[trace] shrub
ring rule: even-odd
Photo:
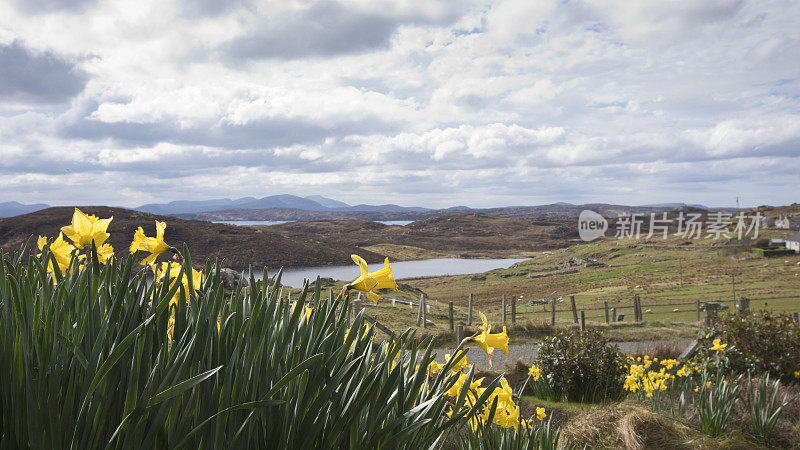
[[[767,373],[786,382],[797,381],[795,373],[800,367],[800,325],[788,314],[763,311],[744,315],[732,313],[722,315],[715,325],[705,330],[704,336],[701,340],[703,346],[697,358],[700,363],[712,370],[719,370],[733,375],[746,373],[759,374]],[[713,350],[712,341],[718,338],[726,347],[721,351]]]
[[[588,402],[595,402],[618,399],[624,396],[623,382],[626,372],[626,359],[616,345],[610,345],[608,340],[602,332],[595,330],[580,331],[572,330],[559,332],[543,340],[536,364],[542,371],[542,377],[537,381],[530,384],[536,395],[549,399]]]

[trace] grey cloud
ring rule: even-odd
[[[253,9],[255,6],[253,0],[184,0],[181,4],[184,14],[190,17],[212,17],[221,15],[235,10],[241,8]]]
[[[63,57],[52,52],[37,53],[26,47],[20,41],[16,40],[7,45],[0,44],[0,65],[3,69],[0,73],[0,97],[9,100],[35,103],[40,104],[52,104],[64,102],[83,91],[89,76],[72,62]]]
[[[308,9],[264,16],[247,32],[224,45],[219,49],[227,58],[248,60],[253,59],[289,59],[319,56],[330,56],[360,53],[389,47],[390,39],[400,25],[406,23],[449,23],[457,18],[463,7],[456,2],[446,8],[448,12],[438,17],[426,17],[422,15],[393,15],[350,9],[336,2],[330,1],[314,2]]]
[[[63,12],[78,13],[86,11],[97,4],[97,0],[14,0],[13,2],[18,9],[29,14],[46,14],[54,12]]]

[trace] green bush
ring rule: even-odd
[[[280,297],[280,276],[257,282],[251,275],[249,288],[238,287],[232,294],[225,294],[219,271],[206,262],[202,283],[196,292],[185,292],[182,283],[170,285],[148,281],[144,271],[132,275],[133,256],[122,263],[100,264],[93,250],[84,261],[73,257],[68,274],[62,274],[53,258],[54,272],[48,273],[49,248],[45,246],[42,257],[0,254],[0,448],[365,448],[427,448],[437,445],[448,428],[461,425],[483,406],[479,399],[473,409],[461,408],[465,394],[456,402],[442,394],[457,380],[447,365],[436,377],[427,377],[432,345],[420,348],[407,331],[388,347],[372,345],[373,330],[362,332],[363,316],[357,315],[352,326],[360,332],[349,333],[345,304],[322,298],[318,283],[312,293],[306,288],[296,300],[314,309],[309,316]],[[187,301],[176,301],[173,338],[169,338],[170,302],[176,293]],[[186,273],[192,287],[191,257],[184,247],[181,274]],[[450,402],[458,412],[449,419],[444,413]]]
[[[749,373],[758,375],[767,373],[786,382],[798,381],[794,373],[800,369],[800,325],[788,314],[763,311],[747,314],[728,313],[721,316],[715,325],[705,330],[704,336],[701,340],[702,348],[696,360],[713,371],[715,365],[717,370],[733,375]],[[721,351],[711,350],[713,339],[719,339],[726,347]]]
[[[536,363],[542,371],[542,378],[530,384],[537,396],[543,396],[547,399],[589,402],[621,399],[625,394],[623,383],[626,372],[626,358],[620,351],[617,345],[610,345],[609,341],[602,332],[595,330],[580,331],[573,330],[559,332],[544,339]]]
[[[789,249],[782,247],[770,247],[768,248],[753,248],[753,252],[757,255],[763,257],[771,257],[790,256],[795,254],[794,250]]]

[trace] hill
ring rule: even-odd
[[[49,205],[43,204],[24,204],[14,201],[4,202],[0,203],[0,218],[5,217],[11,217],[36,211],[49,207]]]
[[[270,230],[180,219],[175,217],[162,216],[119,208],[96,206],[81,206],[82,211],[102,217],[114,216],[108,230],[111,234],[110,242],[113,246],[118,257],[127,257],[130,243],[137,227],[142,226],[146,235],[154,236],[154,220],[167,222],[166,241],[179,248],[183,242],[187,243],[197,264],[201,264],[207,259],[225,259],[226,266],[238,269],[246,268],[250,264],[259,269],[265,267],[272,268],[298,266],[313,266],[350,263],[350,254],[357,252],[369,262],[381,262],[380,255],[333,240],[324,240],[323,236],[307,235],[289,237]],[[55,237],[62,226],[70,224],[73,207],[53,207],[16,217],[0,219],[0,247],[6,251],[17,251],[28,238],[43,235]]]

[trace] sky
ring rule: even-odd
[[[282,194],[322,195],[350,203],[391,203],[431,207],[536,205],[556,202],[638,204],[682,202],[731,207],[740,196],[742,206],[800,202],[800,2],[764,0],[584,1],[513,0],[496,2],[385,0],[302,1],[216,0],[4,0],[0,10],[0,202],[132,206],[144,203]]]

